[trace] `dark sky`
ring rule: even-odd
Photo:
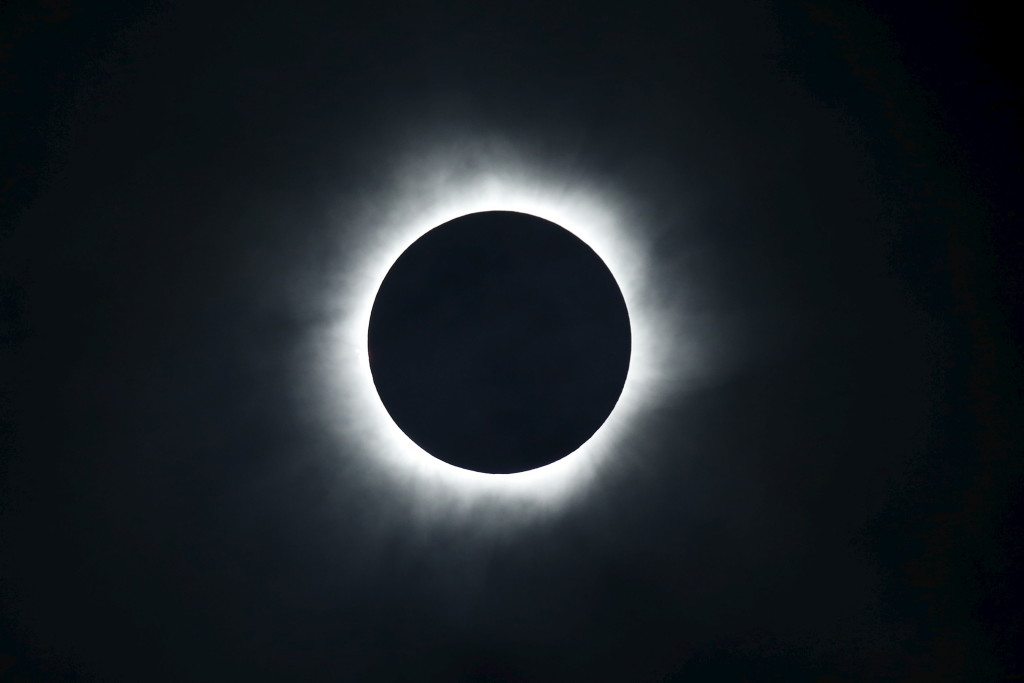
[[[235,11],[191,2],[53,2],[7,2],[0,11],[0,344],[0,504],[0,681],[1000,681],[1022,676],[1019,572],[1021,368],[1010,326],[1020,318],[1020,88],[1010,64],[1012,25],[994,4],[808,2],[237,3]],[[644,365],[650,389],[596,475],[539,514],[423,487],[414,474],[393,471],[360,406],[367,388],[336,379],[322,349],[361,286],[374,243],[393,239],[397,217],[458,191],[459,182],[511,166],[521,180],[553,189],[580,187],[620,209],[624,239],[642,252],[651,305],[640,323],[671,362]]]

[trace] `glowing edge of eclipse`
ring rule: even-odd
[[[666,378],[659,370],[670,366],[668,351],[654,321],[659,320],[647,283],[642,241],[607,193],[579,186],[571,187],[509,164],[504,170],[443,175],[413,174],[411,183],[397,185],[393,202],[373,202],[365,208],[368,215],[356,224],[368,227],[352,237],[345,279],[339,285],[337,318],[327,341],[329,383],[333,385],[329,410],[339,411],[330,418],[365,460],[363,465],[384,482],[402,487],[414,504],[445,516],[480,512],[480,506],[514,507],[520,514],[555,509],[589,487],[614,453],[628,458],[627,438],[640,412],[662,393],[660,389]],[[397,258],[424,233],[450,220],[471,213],[499,210],[535,215],[567,229],[588,244],[608,266],[622,292],[630,318],[632,337],[630,367],[617,405],[599,430],[576,451],[549,465],[517,474],[486,474],[458,468],[429,455],[404,434],[389,415],[377,393],[369,367],[367,341],[369,316],[381,283]]]

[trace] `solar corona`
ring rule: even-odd
[[[347,469],[416,510],[420,516],[485,519],[489,513],[507,522],[509,514],[525,518],[556,510],[587,491],[615,464],[628,461],[635,449],[629,441],[639,433],[642,414],[670,390],[684,364],[679,357],[677,312],[663,310],[649,276],[644,226],[629,222],[625,201],[606,191],[516,159],[514,154],[490,156],[480,163],[468,164],[426,154],[401,169],[391,186],[368,198],[346,221],[351,230],[342,241],[344,273],[333,285],[331,323],[319,340],[315,374],[322,391],[318,407],[323,419],[351,456]],[[410,248],[438,227],[505,213],[520,217],[519,224],[546,225],[552,234],[592,255],[595,272],[604,271],[608,288],[619,299],[619,314],[610,314],[611,327],[619,330],[619,351],[612,351],[614,370],[605,377],[605,411],[574,430],[573,436],[533,462],[524,448],[502,466],[483,449],[476,450],[481,459],[461,462],[442,447],[432,447],[424,433],[407,434],[389,411],[403,411],[374,381],[380,370],[369,342],[374,336],[374,305],[391,272]],[[562,303],[562,312],[572,307],[572,301]],[[576,371],[586,375],[586,363]]]

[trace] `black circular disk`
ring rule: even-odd
[[[560,226],[532,215],[501,211],[467,214],[425,233],[398,258],[381,285],[370,316],[368,342],[373,379],[384,406],[404,433],[431,455],[460,468],[489,473],[519,472],[547,465],[573,452],[593,435],[611,412],[622,390],[629,365],[631,338],[629,319],[623,296],[606,265],[589,246]]]

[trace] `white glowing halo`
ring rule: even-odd
[[[592,485],[614,452],[622,452],[638,414],[664,393],[669,351],[655,321],[664,322],[649,292],[642,241],[610,193],[581,185],[569,187],[520,164],[490,164],[486,172],[451,172],[439,178],[437,170],[419,176],[410,169],[407,183],[397,182],[393,202],[374,202],[365,209],[374,216],[355,222],[368,227],[352,239],[363,242],[354,248],[348,243],[349,267],[339,287],[336,322],[327,336],[324,378],[332,385],[333,400],[327,402],[333,424],[362,457],[365,470],[379,480],[401,488],[412,504],[443,516],[477,514],[511,506],[523,514],[556,508]],[[397,258],[424,233],[450,220],[471,213],[499,210],[532,214],[565,228],[587,243],[607,265],[621,289],[630,317],[632,340],[630,367],[619,401],[601,428],[576,451],[545,467],[513,474],[486,474],[458,468],[429,455],[404,434],[388,414],[375,389],[368,361],[367,338],[369,316],[381,283]]]

